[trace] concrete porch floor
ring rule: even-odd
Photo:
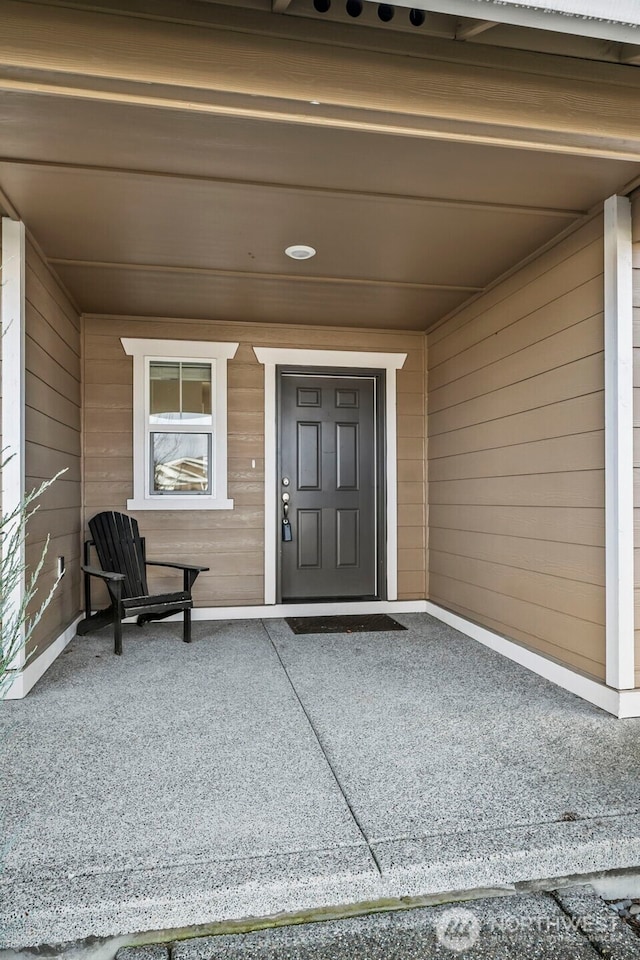
[[[0,714],[4,751],[2,794],[5,803],[0,891],[0,947],[17,947],[343,904],[504,885],[640,865],[640,720],[619,721],[423,614],[397,616],[408,632],[294,637],[284,620],[194,623],[194,643],[182,644],[177,623],[124,628],[124,657],[113,657],[108,632],[75,639],[25,701],[3,702]]]

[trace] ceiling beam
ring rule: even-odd
[[[114,167],[6,157],[0,156],[0,165],[24,166],[44,169],[112,175],[117,176],[167,179],[210,184],[214,186],[226,186],[244,189],[259,188],[285,192],[335,197],[347,200],[353,199],[378,200],[434,207],[443,207],[509,215],[530,216],[564,219],[572,221],[586,215],[588,211],[575,209],[524,205],[447,197],[388,192],[269,181],[257,181],[135,168]],[[0,202],[3,195],[0,190]]]
[[[444,292],[477,293],[484,288],[479,286],[404,281],[385,279],[328,276],[324,275],[294,274],[287,274],[257,271],[236,270],[161,264],[83,260],[49,257],[48,261],[51,265],[84,269],[88,268],[99,269],[201,275],[223,278],[254,279],[271,279],[281,281],[292,281],[304,283],[348,285],[403,288]]]
[[[617,124],[618,130],[600,136],[590,127],[584,134],[570,129],[558,130],[503,123],[481,124],[476,116],[463,120],[382,113],[355,107],[346,115],[339,109],[323,103],[322,109],[311,112],[290,103],[271,103],[268,107],[256,105],[257,95],[237,99],[233,108],[224,102],[196,101],[187,95],[172,97],[149,94],[146,89],[129,91],[97,90],[83,78],[74,78],[75,86],[61,86],[53,80],[26,81],[2,76],[0,67],[0,91],[75,99],[123,106],[127,105],[253,121],[283,123],[365,133],[538,151],[546,153],[636,162],[640,153],[640,131],[629,121],[629,126]]]
[[[193,26],[92,13],[42,5],[34,18],[32,4],[0,0],[0,89],[250,119],[540,150],[547,152],[606,157],[637,162],[640,146],[637,112],[640,75],[611,64],[560,63],[558,57],[515,55],[483,45],[447,44],[448,56],[401,56],[366,49],[214,28],[203,31]]]
[[[459,24],[456,30],[455,39],[459,41],[466,41],[474,38],[498,25],[495,21],[485,20],[478,20],[476,21],[471,21],[465,24]]]

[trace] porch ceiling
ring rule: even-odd
[[[83,312],[414,329],[427,328],[637,176],[639,165],[626,159],[492,145],[442,137],[394,134],[315,123],[308,100],[289,121],[197,111],[186,96],[181,108],[118,102],[118,95],[74,94],[11,89],[11,78],[0,93],[0,185],[8,204],[25,222]],[[319,251],[313,261],[293,262],[283,252],[291,243],[309,243]]]

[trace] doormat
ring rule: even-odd
[[[365,614],[361,615],[330,616],[318,617],[298,617],[284,618],[294,634],[328,634],[374,632],[406,630],[407,628],[386,614]]]

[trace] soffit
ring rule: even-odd
[[[627,161],[484,145],[478,143],[367,132],[303,122],[283,122],[192,112],[187,98],[182,109],[117,103],[117,96],[89,100],[78,89],[63,97],[50,86],[47,93],[0,93],[0,184],[84,312],[424,329],[558,233],[637,175],[638,165]],[[283,257],[284,246],[296,242],[313,243],[319,251],[316,259],[298,264]]]
[[[626,162],[395,137],[216,117],[188,116],[172,111],[13,94],[0,95],[0,122],[4,155],[0,162],[0,184],[84,312],[424,329],[565,228],[634,175],[637,166]],[[315,259],[299,264],[284,257],[283,248],[293,242],[311,243],[319,250]]]
[[[478,144],[388,135],[299,124],[248,120],[156,108],[0,91],[0,159],[23,159],[60,164],[191,175],[261,183],[290,184],[408,196],[437,197],[493,203],[584,211],[609,191],[633,177],[636,163],[558,153],[498,148]]]
[[[424,204],[414,200],[291,189],[256,184],[228,183],[21,165],[0,164],[0,180],[50,258],[151,265],[290,274],[294,266],[306,275],[383,281],[478,287],[560,231],[568,223],[565,216],[534,216],[514,210]],[[306,264],[294,264],[283,256],[284,247],[295,242],[311,243],[319,254]]]

